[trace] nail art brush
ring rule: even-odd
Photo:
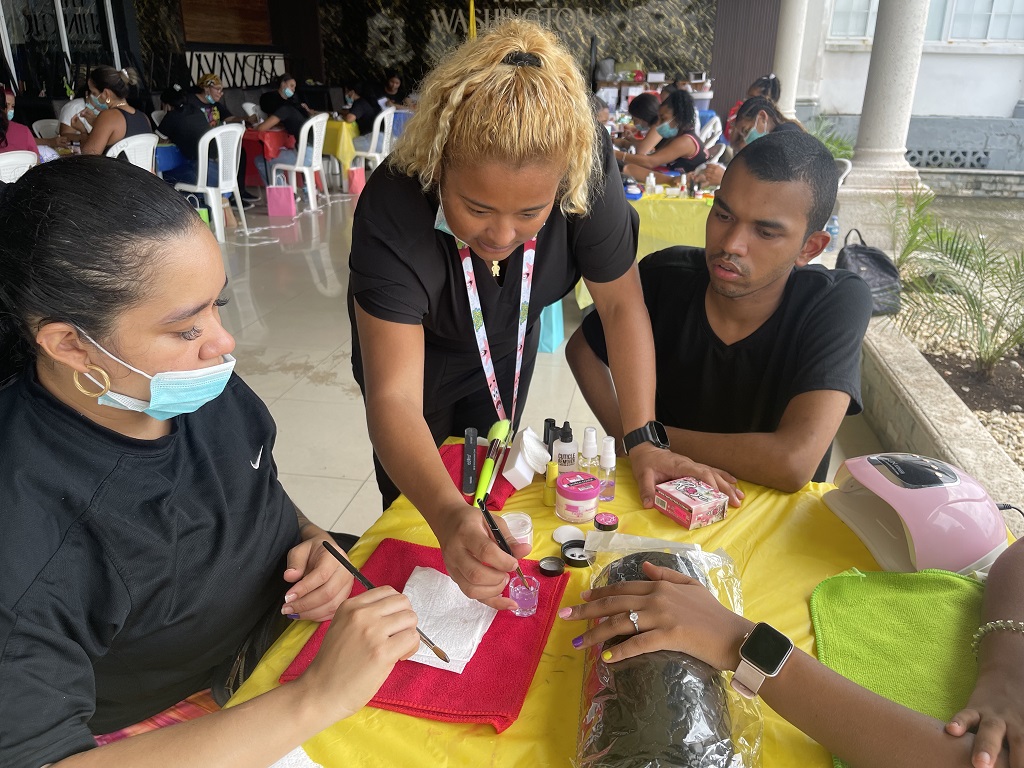
[[[376,587],[350,562],[334,547],[328,541],[321,542],[326,550],[343,565],[352,575],[357,580],[368,590]],[[450,663],[450,659],[446,653],[440,648],[421,630],[417,626],[417,631],[425,645],[441,660],[446,663]]]

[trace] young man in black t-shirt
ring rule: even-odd
[[[656,415],[664,423],[673,450],[700,462],[721,468],[743,479],[792,493],[812,479],[824,481],[833,439],[844,415],[861,411],[859,377],[860,347],[871,311],[870,289],[853,273],[804,266],[827,246],[829,235],[822,230],[835,202],[837,183],[833,159],[821,143],[805,133],[771,134],[750,144],[731,162],[708,218],[705,249],[671,248],[648,257],[639,264],[645,299],[651,319],[657,358]],[[588,403],[608,433],[623,437],[599,316],[593,312],[569,341],[565,354]]]

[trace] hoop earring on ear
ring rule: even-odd
[[[110,389],[110,378],[106,371],[97,365],[87,364],[87,369],[98,373],[103,381],[103,385],[102,390],[96,393],[88,391],[81,383],[78,379],[80,372],[76,370],[73,373],[73,382],[78,391],[88,397],[97,399],[107,393]]]

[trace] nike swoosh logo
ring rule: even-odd
[[[263,449],[262,445],[255,461],[249,461],[253,469],[258,469],[260,465]]]

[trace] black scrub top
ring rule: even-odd
[[[350,263],[349,306],[353,331],[353,373],[362,388],[363,373],[352,299],[369,315],[390,322],[423,325],[425,341],[424,404],[430,410],[449,405],[486,386],[473,329],[463,273],[455,238],[434,228],[439,201],[435,193],[423,191],[418,179],[399,174],[387,163],[367,181],[355,212]],[[601,130],[603,171],[588,214],[565,216],[556,204],[538,235],[527,333],[535,326],[543,309],[561,299],[583,277],[594,282],[610,282],[624,275],[635,263],[638,217],[626,199],[607,133]],[[502,359],[516,355],[523,249],[522,245],[507,259],[503,284],[499,286],[490,273],[489,260],[473,258],[475,273],[492,356],[501,380]],[[536,337],[526,344],[526,355],[536,352]]]

